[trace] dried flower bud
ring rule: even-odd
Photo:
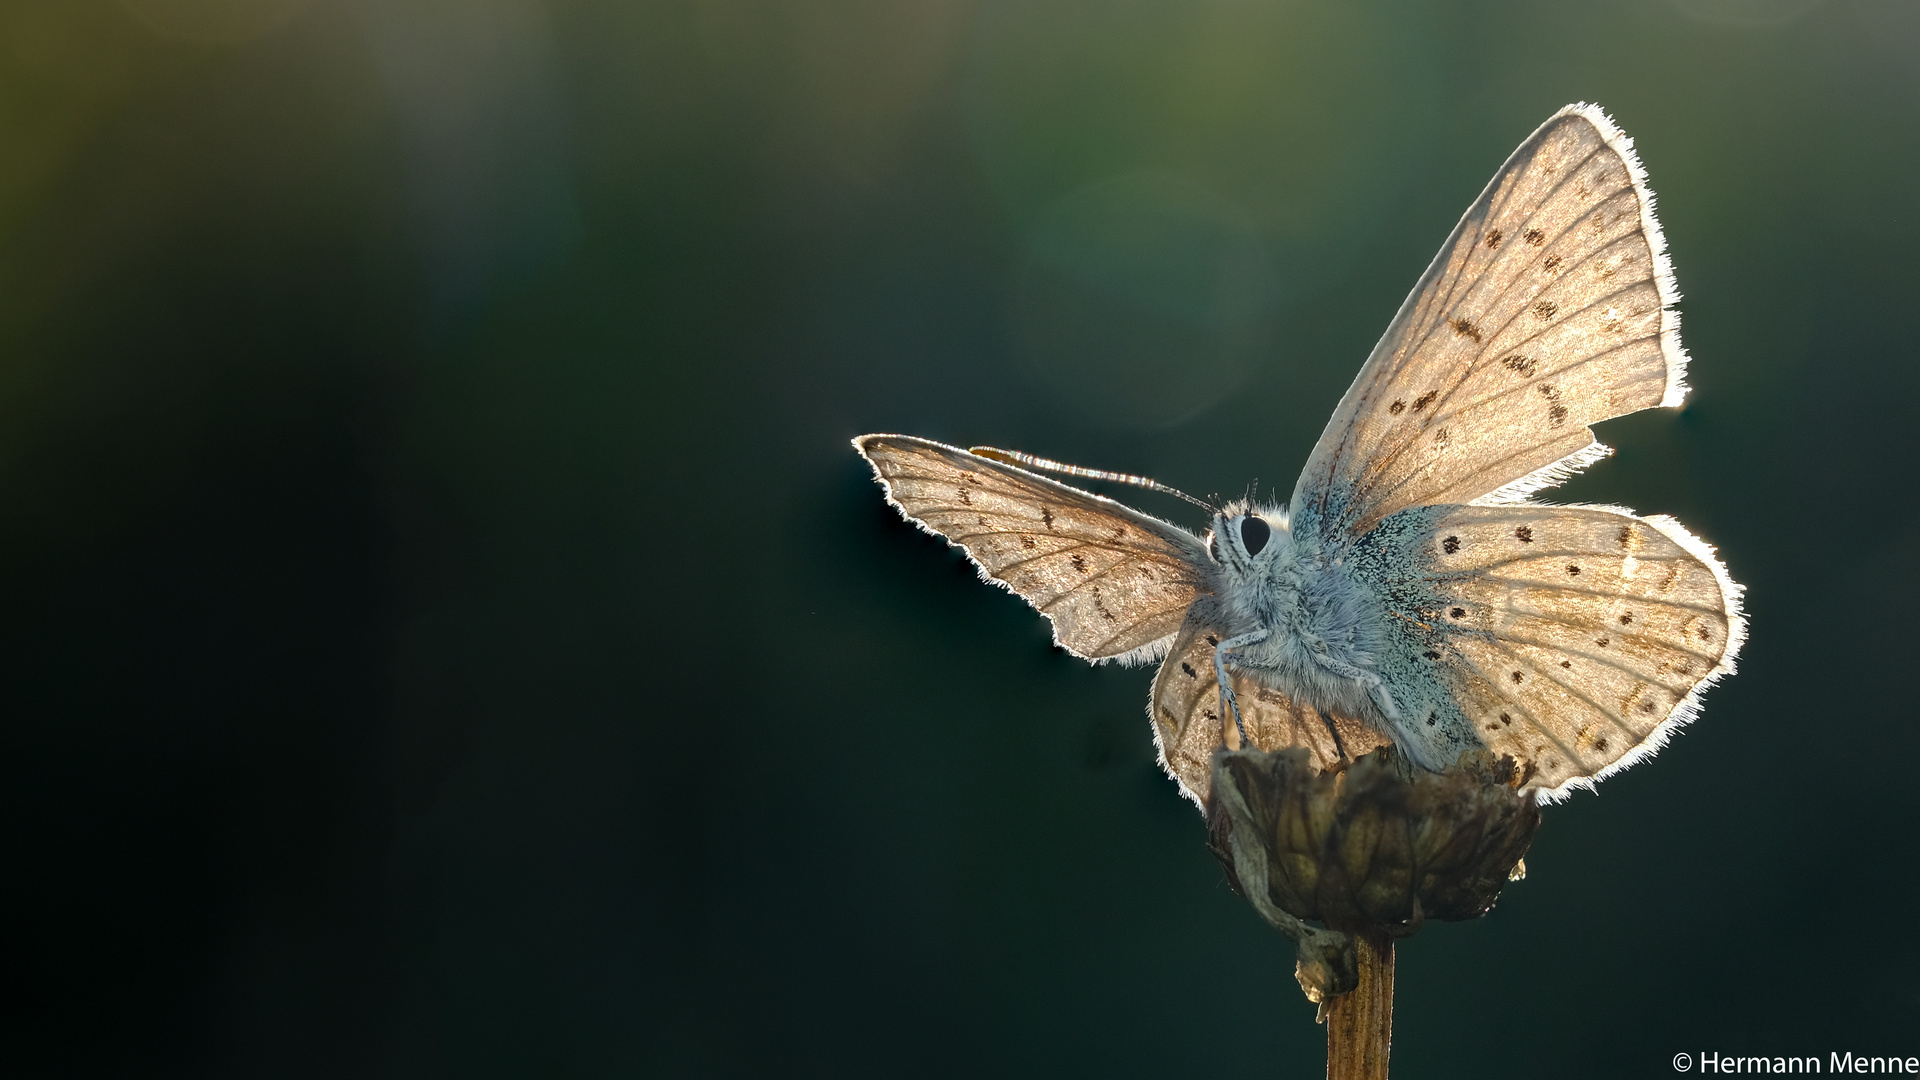
[[[1299,921],[1313,918],[1335,928],[1385,928],[1399,937],[1414,932],[1426,917],[1460,921],[1484,914],[1519,866],[1541,819],[1532,794],[1516,791],[1519,780],[1512,759],[1470,754],[1438,774],[1412,767],[1389,745],[1364,756],[1345,769],[1320,773],[1305,750],[1221,752],[1215,756],[1208,812],[1211,848],[1223,863],[1234,886],[1268,919],[1300,944],[1299,978],[1309,998],[1316,1001],[1351,990],[1351,958],[1343,962],[1329,953],[1338,942]]]
[[[1318,1004],[1354,990],[1358,981],[1357,960],[1354,944],[1350,936],[1340,931],[1315,929],[1301,924],[1303,933],[1296,938],[1297,946],[1295,977],[1309,1001]]]

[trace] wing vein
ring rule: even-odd
[[[1637,600],[1642,603],[1683,610],[1694,611],[1710,614],[1721,614],[1720,608],[1668,600],[1657,600],[1635,597],[1619,593],[1536,581],[1482,576],[1480,580],[1512,585],[1522,585],[1534,588],[1581,595]]]
[[[1581,758],[1570,751],[1550,729],[1526,706],[1503,690],[1497,676],[1491,675],[1470,657],[1461,657],[1499,697],[1521,712],[1529,724],[1567,757],[1570,763],[1581,764]],[[1489,644],[1499,647],[1499,642],[1495,640]]]
[[[1445,321],[1445,314],[1452,309],[1451,301],[1460,285],[1468,281],[1468,274],[1455,274],[1446,296],[1441,302],[1437,313],[1430,313],[1417,344],[1401,355],[1410,357],[1417,355],[1426,347],[1433,335]],[[1539,200],[1534,210],[1522,222],[1531,221],[1540,208],[1564,187],[1604,146],[1604,142],[1566,170],[1561,178],[1553,183]],[[1506,200],[1512,199],[1520,186],[1517,182],[1509,188],[1498,210],[1490,203],[1475,232],[1475,242],[1466,249],[1470,252],[1476,250],[1485,234],[1486,227],[1504,211]],[[1395,373],[1404,368],[1405,364],[1397,364],[1391,371]],[[1524,169],[1512,174],[1516,179],[1526,174]],[[1527,161],[1529,168],[1537,157],[1537,153]],[[1460,250],[1456,244],[1451,250],[1456,252]],[[1575,227],[1570,225],[1561,235]],[[1472,284],[1477,284],[1479,279],[1475,278]],[[1438,314],[1438,319],[1433,318],[1432,314]]]
[[[1576,657],[1644,679],[1650,679],[1654,677],[1605,655],[1573,648],[1565,644],[1522,637],[1503,632],[1498,638],[1503,642],[1535,646]],[[1670,642],[1654,639],[1641,635],[1619,635],[1621,640],[1666,646],[1677,652],[1710,665],[1717,662],[1717,657],[1697,653],[1686,647],[1672,646]],[[1562,620],[1542,619],[1561,625],[1578,625]],[[1696,682],[1691,675],[1682,676]]]
[[[1565,692],[1586,704],[1621,730],[1637,740],[1644,737],[1626,724],[1624,718],[1616,716],[1606,707],[1581,690],[1570,685],[1554,675],[1551,667],[1543,667],[1537,662],[1520,655],[1509,648],[1505,648],[1506,642],[1500,641],[1504,653],[1516,663],[1524,665],[1531,669],[1537,677],[1542,677]],[[1585,764],[1578,755],[1572,755],[1575,763]]]

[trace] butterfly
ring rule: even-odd
[[[1092,662],[1160,663],[1148,703],[1162,766],[1204,808],[1216,751],[1302,747],[1323,770],[1390,743],[1419,767],[1440,771],[1473,751],[1513,758],[1518,786],[1553,800],[1651,755],[1696,714],[1701,691],[1731,671],[1745,634],[1741,592],[1711,548],[1667,516],[1642,517],[1618,506],[1541,504],[1527,498],[1609,454],[1589,425],[1654,406],[1678,407],[1687,392],[1673,277],[1644,173],[1628,139],[1596,105],[1563,108],[1521,144],[1468,210],[1372,351],[1311,453],[1287,505],[1212,505],[1204,536],[1042,474],[1047,471],[1173,491],[1144,478],[1080,469],[1017,453],[878,433],[853,440],[895,507],[912,522],[963,549],[986,579],[1017,593],[1051,620],[1057,645]]]

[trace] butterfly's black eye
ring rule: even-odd
[[[1250,556],[1258,555],[1268,543],[1271,537],[1271,527],[1259,517],[1248,516],[1240,523],[1240,533],[1243,544]]]
[[[1210,534],[1208,540],[1208,546],[1209,554],[1216,563],[1222,562],[1220,555],[1217,534]]]

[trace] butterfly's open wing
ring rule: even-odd
[[[891,503],[907,518],[963,549],[986,578],[1020,595],[1051,620],[1056,643],[1079,656],[1094,660],[1143,661],[1159,657],[1203,587],[1208,559],[1203,542],[1178,527],[1099,496],[951,446],[901,435],[867,435],[854,440],[855,448],[870,462]]]
[[[1294,532],[1336,542],[1354,539],[1402,508],[1451,503],[1510,502],[1558,481],[1606,453],[1588,427],[1599,421],[1657,405],[1678,406],[1685,392],[1674,285],[1648,187],[1629,141],[1596,106],[1576,105],[1563,110],[1522,143],[1465,215],[1396,316],[1337,408],[1299,480],[1292,503]]]
[[[1439,716],[1454,746],[1476,742],[1520,762],[1525,784],[1554,796],[1591,783],[1656,751],[1695,712],[1699,692],[1731,670],[1745,631],[1738,587],[1708,548],[1668,517],[1639,518],[1617,508],[1517,505],[1432,507],[1409,512],[1384,526],[1380,533],[1405,537],[1405,559],[1426,596],[1393,612],[1403,639],[1397,663],[1430,671],[1431,701],[1407,703],[1413,716]],[[1415,517],[1431,527],[1398,528]]]
[[[1219,748],[1242,749],[1237,726],[1220,712],[1219,688],[1213,664],[1215,649],[1225,635],[1213,596],[1203,595],[1196,600],[1156,676],[1149,703],[1163,767],[1204,810],[1209,792],[1213,756]],[[1390,740],[1354,718],[1322,712],[1260,682],[1244,671],[1231,671],[1242,720],[1253,745],[1268,752],[1295,746],[1307,747],[1316,768],[1326,769],[1343,760],[1352,760]]]

